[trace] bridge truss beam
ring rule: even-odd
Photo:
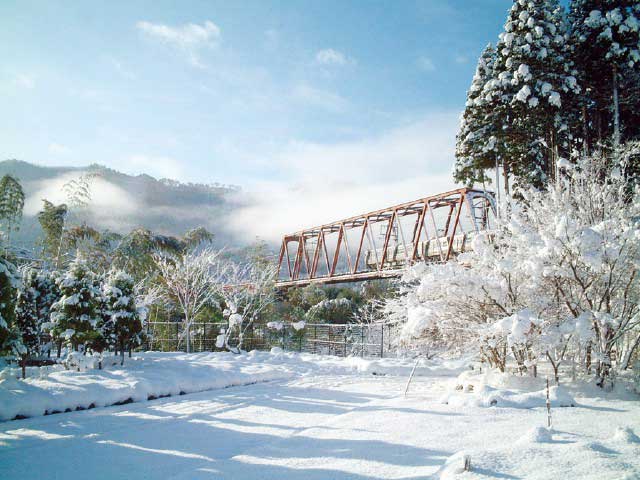
[[[351,282],[400,276],[406,267],[418,262],[444,262],[468,249],[473,236],[482,231],[490,230],[495,224],[495,204],[492,192],[467,188],[461,188],[304,230],[283,236],[279,255],[277,288],[286,288],[314,284]]]

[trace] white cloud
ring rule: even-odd
[[[347,109],[350,103],[343,97],[335,93],[315,88],[308,85],[299,85],[294,88],[291,95],[294,100],[312,107],[320,108],[334,112],[341,112]]]
[[[348,58],[341,52],[330,48],[321,50],[316,53],[315,60],[318,64],[325,65],[342,66],[348,64]]]
[[[53,142],[48,147],[48,152],[56,155],[69,153],[71,151],[70,148],[65,145]]]
[[[436,68],[435,65],[431,59],[427,57],[423,56],[420,56],[416,61],[417,67],[426,72],[430,72],[435,71]]]
[[[374,137],[364,138],[358,141],[327,144],[303,142],[294,142],[269,160],[274,168],[286,172],[289,176],[286,180],[256,184],[250,188],[250,194],[241,194],[238,198],[239,208],[228,221],[231,229],[235,234],[248,239],[256,235],[276,243],[283,234],[357,214],[426,196],[453,188],[454,184],[450,172],[454,158],[455,136],[458,126],[458,113],[447,112],[429,115],[418,121]]]
[[[27,89],[31,89],[35,88],[36,84],[36,80],[34,75],[25,74],[21,73],[17,73],[14,78],[14,83],[19,87]]]
[[[92,180],[90,188],[91,198],[89,208],[92,214],[103,217],[109,216],[116,212],[120,215],[134,214],[138,208],[136,201],[126,191],[102,178],[98,177]],[[63,186],[70,181],[79,179],[82,172],[78,171],[64,174],[54,178],[37,182],[33,193],[25,200],[24,214],[31,216],[35,215],[42,209],[42,199],[46,199],[56,204],[68,202]]]
[[[220,28],[214,23],[208,20],[201,25],[192,23],[174,27],[163,24],[156,24],[146,21],[141,21],[137,22],[136,27],[148,38],[159,41],[180,50],[186,54],[191,64],[197,67],[204,67],[199,56],[199,51],[205,47],[214,48],[219,44],[221,33]]]

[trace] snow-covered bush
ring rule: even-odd
[[[520,371],[534,371],[539,358],[548,359],[558,374],[558,366],[569,353],[581,362],[588,373],[594,366],[598,385],[603,386],[611,379],[613,369],[627,369],[640,341],[640,293],[638,275],[640,264],[640,202],[637,191],[629,193],[629,185],[619,173],[625,166],[611,168],[605,159],[591,158],[579,162],[561,181],[545,190],[527,189],[519,191],[520,201],[512,201],[508,209],[510,215],[496,232],[479,236],[474,240],[474,250],[445,265],[416,266],[406,274],[400,297],[387,303],[387,310],[392,319],[403,321],[403,335],[406,340],[441,344],[451,348],[475,348],[490,365],[505,370],[507,355],[514,359]]]
[[[314,305],[310,308],[306,314],[307,321],[311,323],[347,323],[354,318],[356,307],[354,302],[347,298],[337,298],[333,299],[325,299]]]

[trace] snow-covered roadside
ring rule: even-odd
[[[29,377],[25,380],[17,379],[20,370],[7,368],[0,373],[0,420],[4,421],[14,419],[140,401],[168,396],[288,378],[298,375],[306,375],[322,373],[341,374],[408,375],[416,362],[410,359],[383,359],[341,358],[330,356],[290,353],[275,349],[271,352],[252,352],[241,355],[226,353],[202,353],[194,354],[147,352],[128,359],[123,367],[107,358],[102,370],[94,369],[82,372],[64,370],[61,366],[45,367],[39,372],[33,368],[29,370]],[[418,376],[452,376],[465,368],[465,361],[422,364],[415,371]]]

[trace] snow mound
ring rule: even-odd
[[[465,393],[458,393],[448,394],[443,397],[442,402],[457,407],[471,406],[482,407],[490,407],[494,406],[510,408],[529,408],[544,407],[546,404],[546,389],[530,392],[523,392],[500,389],[495,388],[485,385],[478,390]],[[559,386],[550,387],[550,392],[549,396],[552,407],[571,407],[576,405],[574,398],[563,388]]]
[[[640,443],[640,439],[630,427],[618,427],[611,438],[611,441],[618,443],[629,444]]]
[[[47,376],[19,380],[14,377],[6,377],[0,380],[0,421],[134,402],[143,401],[160,397],[289,378],[295,374],[291,369],[274,363],[269,364],[252,355],[234,355],[229,353],[171,354],[146,353],[143,357],[128,359],[123,368],[115,362],[105,361],[105,369],[82,372],[68,370],[54,371]]]
[[[456,407],[489,407],[493,406],[511,408],[533,408],[546,406],[546,388],[539,388],[542,386],[539,379],[528,378],[524,377],[520,379],[491,371],[480,374],[472,371],[462,372],[455,381],[450,384],[448,393],[443,396],[441,402]],[[552,386],[549,390],[549,398],[552,407],[567,407],[576,405],[576,401],[563,386]]]
[[[517,442],[520,445],[524,444],[539,443],[548,443],[553,440],[552,435],[552,430],[548,428],[544,427],[534,427],[526,432]]]
[[[440,480],[455,479],[459,475],[465,472],[465,465],[471,466],[471,457],[463,451],[460,451],[449,457],[436,473],[435,478],[442,479]]]

